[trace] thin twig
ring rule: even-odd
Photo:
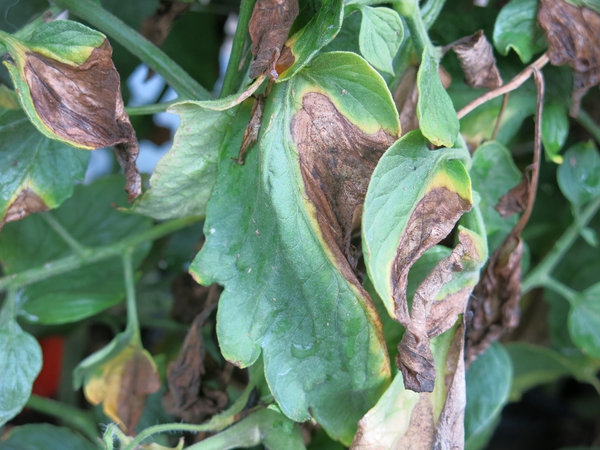
[[[517,88],[529,79],[535,69],[539,70],[545,66],[550,60],[546,52],[540,58],[530,65],[526,67],[523,71],[513,78],[510,82],[484,94],[471,102],[459,110],[457,113],[458,118],[460,119],[479,106],[501,95],[503,95]]]
[[[510,93],[505,93],[507,94],[504,94],[503,102],[496,121],[492,135],[491,139],[496,140],[500,127],[503,115],[505,112],[508,102]]]

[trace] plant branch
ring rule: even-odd
[[[149,115],[157,113],[165,112],[169,106],[180,101],[181,100],[173,100],[173,101],[157,103],[143,106],[125,107],[125,111],[129,116],[142,115]]]
[[[54,0],[57,5],[65,8],[116,40],[156,72],[160,74],[171,87],[176,90],[181,99],[208,100],[213,98],[211,94],[161,50],[133,29],[93,0]]]
[[[239,88],[242,82],[242,78],[245,74],[250,59],[242,60],[243,55],[246,45],[249,27],[249,21],[251,17],[255,0],[241,0],[239,16],[230,56],[219,98],[235,93]]]
[[[579,233],[595,215],[600,208],[600,197],[588,205],[581,214],[578,221],[572,223],[554,245],[552,249],[538,265],[532,270],[528,274],[523,281],[522,286],[522,291],[524,294],[537,287],[541,287],[545,281],[551,274],[554,269],[564,255],[570,248],[579,236]]]
[[[584,127],[592,136],[596,141],[596,142],[600,144],[600,126],[596,124],[586,111],[580,108],[578,116],[576,119],[578,123]]]
[[[68,272],[93,263],[113,257],[118,257],[128,248],[133,248],[145,242],[155,240],[194,223],[202,219],[202,217],[187,217],[164,222],[150,229],[107,246],[96,248],[89,248],[84,255],[73,255],[53,261],[47,262],[42,266],[0,278],[0,291],[8,289],[18,289],[30,284],[58,275]]]
[[[503,115],[504,115],[508,102],[510,94],[506,93],[507,94],[504,94],[503,100],[494,128],[491,138],[492,140],[496,140],[500,127]]]
[[[412,43],[419,58],[423,55],[423,52],[426,47],[433,48],[433,46],[430,40],[418,6],[418,2],[414,0],[407,0],[401,3],[396,3],[394,6],[397,12],[404,18],[409,29]]]
[[[40,397],[36,395],[31,395],[25,406],[34,410],[51,416],[60,419],[73,428],[83,433],[89,439],[93,442],[97,442],[98,435],[98,431],[90,414],[84,411],[61,402],[46,398]]]
[[[572,302],[576,296],[577,292],[558,280],[550,276],[546,276],[541,282],[541,286],[545,288],[549,289],[559,294],[563,297],[570,302]]]
[[[76,254],[80,256],[84,256],[88,251],[83,245],[79,243],[59,221],[53,216],[51,212],[41,213],[41,216],[45,221],[63,240]]]
[[[124,277],[126,289],[127,322],[126,331],[129,331],[133,337],[131,341],[135,340],[141,347],[141,341],[139,321],[137,310],[135,287],[135,283],[132,260],[133,247],[127,247],[122,254],[122,260],[124,271]]]
[[[461,119],[479,106],[501,95],[503,95],[516,89],[529,79],[534,72],[535,69],[539,70],[545,66],[550,60],[546,52],[540,58],[530,65],[526,67],[523,71],[513,78],[510,82],[484,94],[471,102],[459,110],[457,113],[458,118]]]

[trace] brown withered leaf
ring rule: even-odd
[[[125,111],[121,95],[119,75],[111,59],[112,48],[106,39],[101,46],[93,50],[89,58],[82,65],[74,66],[51,59],[41,54],[33,52],[28,52],[25,67],[25,75],[36,111],[43,122],[59,137],[93,149],[114,146],[117,158],[124,170],[126,178],[126,189],[132,202],[141,192],[141,177],[135,165],[139,150],[134,130]]]
[[[512,215],[524,211],[527,205],[529,194],[529,182],[526,177],[523,177],[520,183],[499,199],[498,203],[495,207],[496,211],[504,218],[510,217]]]
[[[338,261],[341,272],[350,281],[359,286],[360,285],[348,261],[351,257],[350,243],[356,207],[363,204],[371,175],[378,161],[387,148],[395,141],[395,137],[381,130],[374,134],[366,134],[346,119],[336,108],[328,97],[319,93],[309,92],[302,99],[302,107],[293,118],[291,126],[292,137],[298,149],[302,176],[308,198],[317,208],[317,220],[327,243]]]
[[[502,85],[502,80],[496,64],[491,44],[488,42],[481,29],[467,40],[453,46],[452,48],[456,54],[460,62],[462,68],[466,76],[466,82],[470,87],[479,88],[487,87],[491,90],[496,88]]]
[[[251,146],[258,140],[258,136],[261,126],[264,108],[265,96],[261,95],[256,95],[251,111],[251,118],[245,129],[242,141],[237,160],[236,161],[239,165],[244,165],[245,155],[249,148]]]
[[[250,77],[254,78],[268,71],[273,79],[277,77],[276,65],[293,23],[299,12],[298,0],[257,0],[249,24],[249,31],[252,42],[252,53],[254,58],[250,66]]]
[[[5,223],[19,220],[31,214],[38,212],[48,211],[49,209],[42,199],[33,191],[29,189],[24,189],[19,194],[13,203],[9,207],[5,216],[0,222],[0,231]]]
[[[118,415],[128,432],[134,432],[136,426],[140,419],[143,412],[147,396],[156,392],[161,388],[161,382],[159,376],[151,362],[142,352],[136,352],[125,364],[122,375],[118,400]]]
[[[171,1],[161,0],[155,14],[145,19],[140,28],[140,33],[147,39],[155,45],[160,46],[167,37],[170,31],[173,21],[187,12],[191,7],[191,2]]]
[[[208,309],[212,309],[218,301],[222,288],[217,284],[206,286],[199,285],[190,274],[186,272],[177,277],[173,282],[171,288],[173,299],[173,303],[170,315],[173,319],[182,323],[190,324],[195,319],[197,315]]]
[[[541,0],[538,12],[538,22],[545,33],[549,48],[548,55],[552,64],[557,66],[567,64],[574,70],[574,82],[570,115],[577,118],[581,100],[589,88],[600,83],[600,42],[598,38],[600,34],[600,15],[585,7],[576,7],[562,0]]]

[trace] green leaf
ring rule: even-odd
[[[392,63],[404,38],[404,31],[401,19],[397,12],[389,8],[381,7],[376,8],[368,6],[364,6],[359,8],[362,14],[362,19],[359,37],[359,41],[360,51],[367,61],[377,69],[394,75]]]
[[[22,293],[23,301],[21,314],[28,320],[47,324],[72,322],[95,314],[121,301],[124,297],[123,267],[117,258],[86,266],[63,275],[56,276],[27,286]],[[56,220],[76,240],[84,246],[97,247],[104,246],[147,229],[151,226],[151,219],[124,213],[115,208],[114,204],[127,205],[126,195],[123,191],[123,176],[112,176],[98,181],[88,186],[77,186],[72,197],[57,210],[51,213]],[[35,215],[19,222],[7,224],[0,235],[0,259],[7,274],[17,273],[72,254],[72,250],[41,216]],[[139,247],[134,254],[134,266],[138,266],[149,250],[150,242]]]
[[[43,423],[20,426],[11,429],[8,434],[8,439],[2,442],[2,450],[64,450],[68,449],[87,450],[92,450],[97,449],[97,446],[66,428]]]
[[[503,407],[508,400],[512,378],[512,365],[509,355],[502,345],[494,343],[480,356],[470,366],[466,374],[466,389],[467,405],[465,411],[465,447],[479,439],[481,435],[486,433],[499,415]]]
[[[438,61],[434,56],[430,47],[426,46],[423,52],[422,59],[417,75],[417,83],[419,95],[417,106],[417,115],[421,132],[429,141],[438,146],[452,147],[456,141],[460,127],[459,121],[450,98],[442,84],[438,71]]]
[[[463,149],[446,149],[431,151],[427,148],[427,141],[420,132],[416,130],[405,135],[386,152],[379,162],[371,180],[365,202],[362,222],[363,234],[363,250],[369,275],[378,293],[382,299],[391,317],[396,317],[394,299],[391,280],[399,274],[393,266],[396,259],[401,260],[407,275],[409,267],[427,250],[448,234],[463,212],[471,208],[471,184],[465,165],[469,160],[468,152]],[[414,228],[416,223],[422,223],[421,229],[424,239],[411,235],[419,230]],[[437,207],[441,204],[449,205],[443,210]],[[398,279],[400,285],[407,281]],[[415,241],[415,246],[406,244]]]
[[[567,108],[557,102],[552,102],[544,106],[542,117],[542,141],[547,159],[561,165],[563,158],[559,153],[566,141],[569,131],[569,124]]]
[[[546,48],[546,43],[541,30],[537,25],[537,18],[538,0],[510,0],[502,9],[498,15],[494,27],[493,38],[494,44],[499,53],[506,56],[511,48],[517,53],[523,63],[528,63],[535,54]]]
[[[313,57],[326,45],[334,39],[340,30],[343,22],[344,10],[343,0],[321,0],[317,14],[312,18],[308,24],[296,33],[286,42],[285,46],[289,48],[294,58],[293,64],[279,75],[277,82],[282,82],[290,79],[301,69],[312,60]]]
[[[90,156],[89,152],[78,150],[59,142],[47,138],[36,130],[21,109],[0,111],[0,164],[3,168],[0,172],[0,229],[4,222],[18,220],[30,213],[56,208],[65,200],[72,195],[75,182],[83,180]]]
[[[571,306],[568,323],[570,335],[576,345],[586,354],[596,358],[600,358],[600,283],[597,283],[576,296]]]
[[[327,154],[307,155],[306,142],[297,129],[303,124],[319,123],[327,130],[334,123],[344,123],[345,131],[357,133],[357,140],[377,136],[385,137],[384,142],[392,141],[400,132],[397,114],[390,94],[380,76],[360,56],[350,53],[328,53],[319,56],[288,83],[276,85],[267,100],[258,144],[248,152],[245,166],[240,166],[231,159],[237,156],[245,125],[248,121],[249,105],[243,105],[230,128],[221,152],[217,181],[208,205],[205,226],[206,242],[189,270],[205,286],[216,281],[226,286],[219,302],[217,329],[221,351],[226,358],[242,367],[252,365],[263,352],[266,379],[282,411],[293,420],[304,421],[313,416],[332,437],[348,444],[352,441],[358,419],[375,403],[389,382],[389,363],[378,320],[369,299],[339,248],[332,245],[316,211],[319,207],[309,195],[320,186],[307,185],[305,167]],[[325,117],[316,115],[313,122],[305,121],[314,101],[331,113]],[[333,136],[342,145],[341,132],[336,128],[321,137]],[[366,162],[357,158],[356,165],[362,169]],[[319,137],[308,136],[317,146]],[[366,157],[374,149],[364,148]],[[332,147],[331,162],[336,162]],[[348,152],[349,161],[356,156]]]
[[[9,296],[5,301],[0,314],[0,365],[2,369],[0,373],[0,427],[17,415],[22,409],[29,398],[33,383],[42,368],[42,354],[41,349],[36,339],[28,333],[24,332],[17,323],[14,317],[14,311],[16,298]]]
[[[500,198],[520,182],[522,175],[516,166],[508,149],[497,141],[490,141],[477,148],[473,155],[472,165],[470,173],[473,189],[479,193],[481,199],[479,204],[486,229],[490,253],[494,252],[510,232],[516,224],[518,219],[516,215],[503,219],[495,208]]]
[[[600,196],[600,156],[593,142],[589,141],[588,143],[579,143],[569,148],[564,155],[565,162],[558,168],[557,179],[560,189],[568,200],[577,207],[579,207],[592,200]]]

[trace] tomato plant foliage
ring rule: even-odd
[[[0,75],[0,287],[3,294],[0,313],[0,422],[9,425],[25,406],[56,417],[62,427],[46,424],[6,427],[2,444],[8,448],[76,448],[132,449],[295,448],[412,449],[484,448],[495,431],[503,406],[531,388],[569,375],[600,390],[595,374],[600,366],[600,303],[597,211],[600,207],[600,128],[587,111],[598,105],[600,16],[595,2],[519,0],[476,8],[469,1],[413,0],[255,0],[200,2],[57,0],[54,7],[33,2],[0,20],[0,47],[6,69]],[[62,377],[83,391],[93,409],[62,390],[56,400],[41,398],[31,388],[46,358],[35,339],[58,334],[72,350],[63,363]],[[176,101],[125,107],[134,56],[176,93]],[[152,150],[137,143],[147,139],[162,142],[151,115],[167,110],[181,119],[167,151],[143,183],[135,161]],[[83,181],[92,152],[110,146],[123,173]],[[225,14],[238,25],[228,40],[230,55],[215,98],[217,35]],[[550,311],[531,320],[546,301]]]

